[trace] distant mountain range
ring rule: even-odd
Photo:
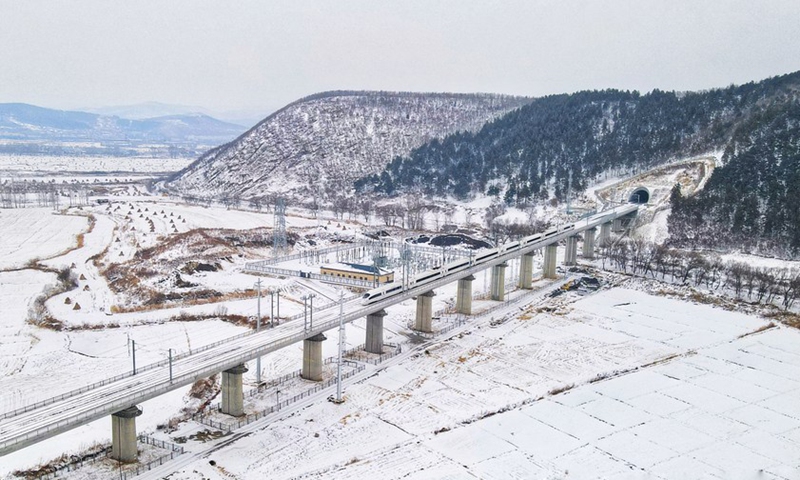
[[[329,200],[351,192],[354,179],[381,171],[396,156],[407,155],[411,150],[428,142],[458,131],[475,131],[487,122],[529,102],[529,98],[484,94],[459,94],[338,91],[313,95],[294,102],[271,115],[234,141],[210,151],[168,181],[164,186],[173,192],[189,196],[254,198],[276,193],[296,197],[298,201]]]
[[[135,120],[178,115],[202,114],[230,123],[249,127],[256,124],[277,108],[271,108],[227,110],[213,110],[198,106],[177,105],[158,102],[145,102],[137,104],[114,106],[107,106],[96,108],[82,108],[78,110],[108,116],[114,116],[122,118]]]
[[[184,147],[203,145],[204,149],[227,142],[241,134],[247,128],[222,121],[200,113],[162,116],[143,119],[129,119],[86,112],[57,110],[19,103],[0,104],[0,139],[5,140],[2,150],[6,152],[13,148],[30,149],[30,143],[43,142],[96,142],[107,145],[135,146],[141,144],[166,144]],[[20,142],[15,148],[14,141]],[[37,153],[25,151],[21,153]]]
[[[144,102],[137,104],[110,106],[106,106],[94,108],[82,108],[79,110],[106,116],[114,116],[127,119],[135,119],[135,120],[177,115],[200,114],[204,114],[216,118],[212,112],[202,107],[160,103],[162,102]]]

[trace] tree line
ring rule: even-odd
[[[660,279],[716,291],[726,291],[732,293],[736,298],[760,304],[771,304],[778,303],[788,311],[800,295],[800,272],[786,268],[780,269],[753,266],[739,262],[725,262],[718,255],[677,249],[651,243],[641,239],[622,239],[615,243],[600,247],[603,253],[602,268],[609,266],[627,273]]]

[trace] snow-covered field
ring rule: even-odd
[[[385,321],[384,341],[402,345],[403,353],[378,366],[368,365],[347,383],[345,404],[335,405],[323,400],[332,390],[300,402],[219,440],[207,440],[208,427],[189,420],[170,434],[155,429],[195,402],[184,388],[145,403],[136,430],[170,442],[182,442],[188,453],[142,478],[166,478],[173,480],[289,478],[663,478],[800,478],[800,332],[747,315],[648,294],[630,285],[581,296],[571,292],[552,298],[539,292],[487,314],[470,317],[464,325],[431,340],[408,330],[417,306],[410,300],[391,307]],[[109,289],[93,260],[128,261],[141,248],[160,244],[172,236],[203,228],[250,229],[274,225],[272,214],[185,205],[174,199],[141,195],[135,188],[111,197],[112,204],[70,209],[70,213],[91,214],[97,219],[90,233],[86,216],[53,214],[51,209],[0,210],[5,227],[0,243],[0,414],[132,369],[132,339],[140,367],[247,330],[216,319],[182,321],[192,315],[213,316],[223,311],[252,317],[258,309],[254,298],[113,314],[110,307],[127,301]],[[110,420],[105,418],[0,458],[0,477],[110,438]],[[26,323],[33,300],[57,279],[54,273],[22,268],[33,259],[53,269],[70,268],[78,280],[78,289],[50,298],[47,307],[69,330],[53,332]],[[286,226],[301,234],[301,244],[329,245],[357,234],[359,224],[289,216]],[[315,285],[311,280],[263,278],[263,288],[282,288],[281,317],[303,312],[301,296],[314,290],[322,304],[339,295],[336,287]],[[192,282],[228,293],[253,288],[257,278],[239,271],[247,256],[232,256],[220,271],[186,275]],[[261,370],[265,381],[300,369],[303,347],[299,344],[263,357]],[[314,385],[304,380],[277,387],[247,401],[248,409],[262,408]],[[452,306],[457,287],[453,284],[437,290],[433,310]],[[364,342],[364,320],[346,326],[347,349]],[[336,355],[338,334],[331,330],[322,346],[325,357]],[[245,376],[246,391],[256,385],[255,361]],[[475,311],[499,306],[497,301],[475,300]],[[475,294],[487,288],[487,275],[477,274]],[[519,270],[514,261],[507,271],[509,281]],[[262,315],[269,313],[269,296],[262,299]],[[453,318],[444,316],[433,324],[437,328]]]
[[[86,217],[73,215],[65,215],[59,214],[48,208],[27,208],[25,209],[8,209],[0,210],[0,221],[3,225],[0,237],[0,270],[5,270],[22,267],[32,260],[48,258],[63,252],[72,247],[76,246],[78,234],[85,232],[88,228],[88,221]]]
[[[35,173],[39,175],[49,173],[57,173],[62,176],[66,174],[73,175],[77,173],[97,172],[128,172],[132,173],[173,172],[178,171],[187,166],[193,160],[185,158],[112,157],[82,156],[49,156],[0,154],[0,178],[8,176],[10,172],[25,176]]]
[[[345,404],[318,403],[252,430],[251,434],[221,449],[190,442],[187,446],[194,456],[170,479],[277,478],[677,478],[796,478],[800,472],[800,405],[800,333],[782,327],[758,332],[767,322],[736,313],[618,288],[586,297],[576,302],[554,301],[555,312],[520,317],[494,328],[479,320],[450,340],[431,344],[362,382],[347,387]]]

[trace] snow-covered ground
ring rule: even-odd
[[[186,387],[145,403],[136,429],[170,442],[184,441],[188,453],[147,477],[177,480],[245,478],[675,478],[800,478],[800,332],[780,326],[757,332],[769,324],[761,318],[656,296],[630,288],[614,288],[583,297],[570,293],[551,298],[534,294],[526,301],[469,319],[465,325],[432,340],[414,334],[408,328],[417,307],[411,299],[388,309],[383,340],[403,345],[404,353],[377,367],[369,365],[347,385],[344,405],[321,402],[332,390],[248,426],[243,436],[206,440],[207,427],[189,420],[171,435],[155,429],[192,404]],[[244,332],[245,328],[216,320],[182,321],[180,316],[228,314],[256,315],[256,299],[246,298],[202,305],[177,305],[168,309],[111,314],[110,307],[126,300],[110,291],[92,259],[96,254],[117,262],[133,258],[135,251],[197,228],[248,229],[273,225],[272,214],[185,205],[174,199],[142,196],[136,187],[112,198],[112,203],[69,212],[94,215],[96,223],[77,249],[77,236],[89,229],[86,216],[53,214],[49,209],[1,210],[7,229],[0,236],[0,346],[0,414],[131,369],[133,339],[140,366]],[[110,420],[102,419],[1,458],[0,476],[110,439]],[[21,268],[33,259],[46,259],[39,262],[50,268],[70,268],[78,279],[79,289],[52,297],[47,306],[71,331],[39,329],[25,322],[34,298],[57,280],[54,273]],[[282,287],[281,317],[303,312],[301,295],[313,291],[328,299],[338,297],[338,287],[312,285],[309,280],[264,278],[263,289]],[[234,257],[219,271],[192,274],[191,281],[226,292],[252,289],[257,278],[238,270],[248,258]],[[286,226],[316,241],[357,235],[358,223],[289,216]],[[299,344],[263,357],[261,371],[265,381],[300,369],[303,347]],[[436,291],[434,311],[452,305],[457,287],[453,283]],[[347,349],[364,342],[364,320],[346,326]],[[336,355],[338,334],[331,330],[322,346],[326,358]],[[248,409],[264,408],[272,403],[273,388],[265,398],[247,401]],[[280,388],[286,397],[314,384],[304,381]],[[249,362],[245,389],[255,387],[255,362]],[[477,274],[475,294],[488,288],[488,275]],[[497,301],[475,300],[475,311],[499,305]],[[517,262],[510,262],[509,281],[519,272]],[[269,313],[269,297],[263,298],[261,314]]]
[[[267,421],[224,449],[189,441],[189,457],[170,479],[277,478],[675,478],[797,478],[800,466],[800,368],[800,332],[780,327],[758,332],[767,322],[744,315],[616,287],[571,303],[561,298],[547,302],[554,312],[527,312],[495,328],[478,319],[450,340],[433,343],[357,384],[347,386],[345,404],[317,403],[278,420]]]
[[[76,236],[88,230],[88,222],[87,217],[59,214],[48,208],[28,208],[24,209],[8,209],[0,210],[0,221],[3,225],[0,237],[0,270],[5,270],[23,267],[31,260],[48,258],[64,252],[70,248],[76,246]]]
[[[8,177],[12,172],[16,176],[28,176],[34,174],[41,178],[41,174],[56,173],[60,176],[94,172],[128,172],[132,173],[175,172],[180,170],[192,162],[192,159],[182,158],[113,157],[95,156],[49,156],[0,154],[0,178]]]
[[[744,263],[756,268],[780,269],[784,269],[782,268],[800,270],[800,261],[793,261],[759,256],[742,253],[731,253],[727,254],[719,255],[723,261]]]

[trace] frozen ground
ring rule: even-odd
[[[167,442],[186,436],[188,453],[148,477],[175,480],[289,478],[800,478],[800,333],[780,327],[749,335],[768,324],[761,319],[618,288],[579,299],[570,293],[520,309],[516,305],[470,320],[468,324],[432,341],[408,331],[416,307],[412,300],[391,308],[385,322],[385,342],[402,343],[405,353],[355,376],[346,388],[346,403],[338,406],[323,401],[333,391],[321,392],[313,405],[300,403],[217,441],[205,439],[208,427],[189,421],[172,434],[154,433]],[[130,258],[136,248],[158,243],[158,237],[197,228],[250,228],[273,225],[271,214],[182,205],[168,198],[142,197],[134,187],[113,198],[114,205],[85,208],[98,218],[94,231],[84,236],[84,247],[42,262],[57,269],[74,263],[80,289],[54,298],[48,304],[68,326],[120,325],[114,328],[57,332],[35,328],[25,323],[29,306],[55,275],[32,269],[13,271],[34,258],[50,258],[77,244],[76,236],[88,228],[85,217],[54,215],[47,209],[1,210],[0,217],[17,220],[0,241],[5,263],[0,270],[0,413],[131,369],[130,339],[135,340],[139,365],[165,359],[169,349],[181,353],[245,330],[217,320],[166,322],[179,314],[213,314],[219,305],[201,305],[146,312],[107,315],[109,306],[117,302],[89,259],[109,246],[109,257]],[[0,476],[110,439],[110,420],[103,419],[2,458]],[[187,387],[145,403],[137,430],[150,434],[190,403]],[[236,271],[242,257],[218,273],[193,276],[191,280],[226,291],[253,287],[255,278]],[[262,373],[267,380],[299,369],[303,349],[298,344],[262,358]],[[284,316],[303,311],[299,297],[309,286],[294,280],[265,279],[265,286],[283,286],[290,294],[280,306]],[[289,217],[290,228],[352,234],[354,224]],[[257,307],[253,298],[224,303],[229,312],[253,316]],[[364,342],[364,320],[346,326],[348,349]],[[454,284],[436,291],[434,310],[453,304]],[[326,332],[325,357],[336,354],[337,332]],[[255,362],[250,362],[245,389],[255,386]],[[336,298],[336,288],[313,287],[323,297]],[[84,307],[77,312],[63,302],[68,294]],[[487,287],[487,277],[479,274],[474,284],[476,292]],[[261,408],[272,400],[248,402],[248,408]],[[498,304],[475,300],[476,310]],[[518,267],[513,261],[507,278],[515,277]],[[156,230],[149,233],[148,214]]]
[[[800,332],[780,327],[756,332],[767,325],[764,321],[733,312],[662,298],[618,287],[571,303],[562,296],[547,303],[553,312],[526,312],[500,326],[490,327],[480,319],[450,340],[436,342],[389,365],[364,381],[347,387],[344,405],[321,402],[262,423],[247,435],[222,448],[190,442],[186,446],[192,453],[148,478],[158,478],[175,469],[170,480],[241,478],[663,478],[799,478],[800,469]],[[180,436],[194,431],[189,426]]]
[[[0,179],[7,176],[24,177],[34,175],[38,178],[42,178],[42,174],[55,173],[59,176],[70,175],[85,173],[112,172],[119,173],[123,172],[140,173],[165,172],[176,172],[187,166],[193,160],[185,158],[112,157],[80,156],[45,156],[0,154]]]
[[[68,248],[76,245],[76,236],[88,229],[88,221],[86,217],[59,214],[48,208],[27,208],[25,209],[6,209],[0,210],[0,221],[3,225],[2,232],[0,236],[0,270],[5,270],[23,267],[32,259],[49,257],[62,253]]]
[[[738,262],[747,264],[754,267],[760,268],[779,269],[783,268],[794,269],[800,269],[800,261],[793,261],[759,256],[742,253],[721,254],[720,257],[723,261],[730,262]]]

